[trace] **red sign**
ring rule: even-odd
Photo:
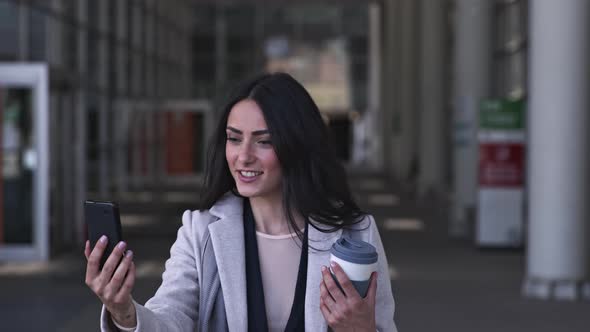
[[[524,187],[524,161],[525,157],[524,150],[524,145],[520,143],[480,143],[479,148],[479,183],[480,187]]]
[[[167,174],[172,175],[184,175],[194,173],[194,161],[196,140],[195,136],[197,132],[197,118],[198,114],[186,112],[166,112],[165,118],[166,124],[166,164]]]

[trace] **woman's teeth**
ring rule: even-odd
[[[262,174],[262,172],[245,171],[240,171],[240,174],[245,177],[253,177]]]

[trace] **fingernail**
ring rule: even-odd
[[[120,249],[123,249],[125,246],[126,245],[125,242],[121,241],[118,245],[119,250]]]
[[[322,266],[321,269],[323,272],[326,271],[326,266]]]
[[[104,244],[105,243],[107,242],[107,238],[106,235],[104,235],[100,238],[100,242]]]
[[[334,262],[331,262],[331,267],[333,268],[337,266],[338,265]]]
[[[128,250],[126,254],[126,257],[131,258],[133,256],[133,252],[130,250]]]

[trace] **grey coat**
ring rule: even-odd
[[[195,331],[204,324],[199,324],[199,303],[200,296],[211,297],[207,289],[200,289],[199,282],[203,277],[202,265],[203,235],[208,228],[217,266],[229,331],[240,332],[247,330],[247,310],[242,203],[242,199],[227,193],[208,211],[185,211],[182,218],[183,224],[171,249],[171,254],[165,265],[162,283],[154,296],[146,302],[145,306],[135,303],[137,315],[137,332],[152,331]],[[328,326],[320,310],[320,297],[321,267],[329,265],[329,249],[334,242],[342,236],[342,231],[331,233],[323,233],[310,226],[308,235],[310,246],[324,251],[311,250],[308,258],[308,269],[305,305],[305,331],[327,331]],[[359,230],[355,237],[371,243],[376,247],[379,257],[376,321],[378,331],[397,332],[394,320],[394,301],[391,289],[388,266],[381,240],[373,218],[369,214],[358,226]],[[113,326],[104,306],[101,315],[101,331],[113,331]],[[208,326],[214,326],[220,322],[209,322]]]

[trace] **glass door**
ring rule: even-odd
[[[0,261],[24,261],[48,259],[48,223],[49,219],[48,198],[48,146],[48,81],[46,65],[32,64],[0,64],[0,234]]]

